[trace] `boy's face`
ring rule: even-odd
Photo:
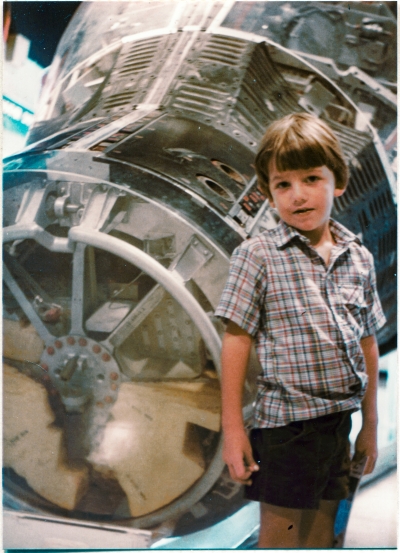
[[[301,233],[311,238],[314,232],[319,233],[327,228],[333,205],[334,198],[342,195],[345,190],[336,188],[334,174],[327,166],[305,169],[291,170],[279,172],[276,167],[273,159],[269,166],[269,187],[271,198],[270,203],[272,207],[276,208],[282,220],[289,225],[295,228]]]

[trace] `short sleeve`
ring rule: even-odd
[[[377,332],[381,328],[383,327],[386,322],[386,318],[383,311],[376,286],[376,277],[372,254],[371,257],[371,267],[369,273],[369,277],[367,281],[365,293],[365,299],[367,307],[364,311],[364,332],[362,337],[364,338]]]
[[[218,306],[215,315],[229,320],[235,323],[251,335],[254,336],[259,328],[261,315],[263,308],[263,301],[266,284],[266,274],[265,261],[253,251],[248,248],[246,244],[236,248],[231,257],[229,274]]]

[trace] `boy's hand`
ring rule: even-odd
[[[375,421],[370,423],[364,423],[356,439],[355,448],[354,460],[359,460],[364,457],[368,457],[364,471],[364,475],[370,474],[374,469],[378,455],[377,438],[377,425]]]
[[[223,459],[228,466],[230,475],[233,480],[241,484],[250,485],[252,484],[251,477],[252,473],[259,470],[259,468],[253,457],[249,439],[244,429],[224,433]]]

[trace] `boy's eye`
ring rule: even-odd
[[[319,179],[320,178],[316,175],[311,175],[306,178],[307,181],[313,183],[318,181]]]
[[[281,181],[283,182],[279,182],[276,184],[276,188],[288,188],[290,185],[290,183],[286,181]]]

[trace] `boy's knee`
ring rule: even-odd
[[[338,505],[338,501],[329,501],[321,500],[319,509],[295,509],[280,507],[265,503],[260,503],[260,512],[261,520],[258,547],[263,548],[332,548],[334,539],[334,523]]]
[[[302,511],[299,509],[293,509],[280,507],[265,503],[260,503],[260,533],[258,547],[263,548],[292,548],[300,546],[300,535]]]

